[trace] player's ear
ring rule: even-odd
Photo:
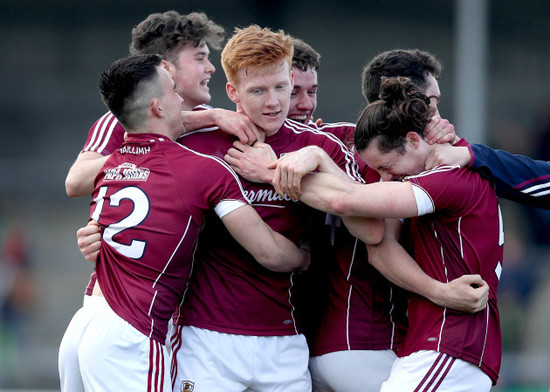
[[[240,99],[239,99],[237,90],[234,84],[230,82],[227,82],[226,85],[226,91],[228,96],[231,101],[237,104],[240,102]]]
[[[406,143],[410,144],[414,149],[416,149],[420,147],[420,143],[421,139],[420,135],[417,132],[411,131],[407,133],[405,137],[406,141]]]
[[[173,78],[174,75],[176,71],[176,69],[175,65],[171,62],[163,59],[160,64],[162,68],[166,69],[172,78]]]
[[[164,115],[164,111],[160,104],[159,100],[155,98],[150,101],[149,108],[153,116],[158,117],[163,117]]]

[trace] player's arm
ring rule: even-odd
[[[513,154],[503,150],[494,149],[484,145],[474,144],[471,147],[471,160],[470,167],[480,172],[483,177],[495,182],[498,196],[524,204],[536,207],[550,209],[550,162],[539,160],[535,160],[523,155]]]
[[[243,205],[220,218],[232,236],[261,264],[272,271],[285,272],[308,269],[310,261],[309,251],[299,248],[292,242],[281,234],[274,231],[267,225],[250,205]],[[101,235],[99,226],[96,221],[90,220],[88,225],[77,230],[77,243],[81,252],[86,260],[95,262],[100,248]]]
[[[65,184],[66,192],[69,197],[78,197],[91,195],[94,186],[94,179],[105,163],[108,157],[92,151],[81,152],[71,167],[66,177]]]
[[[182,111],[181,115],[185,130],[184,133],[195,130],[211,126],[217,126],[222,130],[237,137],[242,143],[251,144],[258,140],[264,140],[264,135],[252,121],[245,114],[218,108],[213,109],[190,111]]]
[[[310,172],[317,170],[328,172],[343,178],[349,178],[345,174],[324,150],[318,146],[308,146],[296,151],[288,153],[277,160],[270,146],[264,143],[257,142],[252,146],[243,145],[239,142],[235,142],[233,147],[226,154],[225,159],[239,175],[253,182],[272,183],[276,191],[282,196],[286,194],[295,200],[299,199],[302,176]]]
[[[429,169],[440,164],[466,166],[478,171],[483,177],[495,183],[498,196],[520,203],[541,208],[550,209],[550,162],[532,159],[522,155],[512,154],[503,150],[494,149],[485,145],[476,144],[469,146],[457,146],[441,145],[432,152],[426,162],[426,168]]]
[[[251,205],[246,205],[232,211],[220,218],[232,236],[263,266],[273,271],[280,272],[287,272],[299,270],[305,270],[309,265],[310,259],[309,252],[303,249],[298,248],[294,243],[279,233],[272,230],[261,218]]]
[[[308,146],[287,154],[272,163],[267,168],[274,169],[272,183],[276,191],[281,195],[287,195],[296,201],[300,198],[301,190],[301,183],[302,179],[306,174],[317,170],[325,173],[329,173],[340,179],[344,182],[354,182],[344,172],[320,146]]]
[[[336,215],[345,217],[350,216],[377,218],[404,218],[417,216],[418,212],[415,195],[413,191],[413,187],[410,182],[381,182],[369,184],[361,184],[330,173],[309,173],[302,180],[302,191],[300,200],[317,209]]]
[[[359,239],[364,243],[368,245],[374,245],[379,243],[383,238],[385,230],[385,225],[383,219],[360,217],[353,217],[343,217],[342,219],[349,232],[355,237]]]
[[[488,299],[489,285],[478,275],[464,275],[448,283],[438,281],[428,276],[398,242],[401,224],[400,220],[390,219],[386,221],[386,232],[383,239],[379,244],[367,246],[370,263],[391,282],[407,290],[423,296],[438,305],[469,313],[474,313],[485,308]]]

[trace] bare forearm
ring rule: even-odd
[[[384,239],[380,244],[373,246],[368,246],[369,262],[391,282],[407,290],[420,295],[440,306],[469,313],[474,313],[485,308],[488,298],[489,286],[479,275],[464,275],[449,282],[441,282],[428,276],[415,261],[396,240],[398,233],[398,222],[394,220],[388,222]]]
[[[216,125],[216,118],[218,109],[214,109],[210,110],[184,111],[181,112],[181,115],[185,131],[184,133],[203,128]]]
[[[66,192],[69,197],[75,197],[90,196],[94,187],[94,180],[108,158],[108,156],[102,156],[99,154],[89,159],[85,158],[85,152],[77,159],[68,172],[65,182]]]
[[[366,244],[369,245],[375,245],[381,242],[383,238],[385,229],[384,220],[380,219],[359,217],[344,217],[343,222],[354,237],[358,238]]]
[[[367,246],[369,258],[369,262],[383,275],[391,282],[409,291],[420,295],[432,300],[436,297],[440,289],[439,282],[429,277],[418,265],[414,260],[397,241],[385,237],[380,244],[372,246]]]
[[[308,249],[300,248],[290,240],[279,233],[273,232],[276,248],[274,251],[277,256],[267,265],[263,264],[267,268],[274,271],[281,272],[302,271],[308,269],[310,262],[310,254]]]
[[[408,182],[383,182],[371,184],[361,184],[349,179],[325,173],[309,173],[302,181],[302,192],[300,200],[317,209],[341,216],[358,216],[374,218],[405,218],[417,215],[416,199],[412,189],[412,185]]]

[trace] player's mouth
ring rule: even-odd
[[[210,80],[211,79],[206,79],[200,82],[200,84],[201,86],[206,87],[208,88],[208,84]]]
[[[271,112],[265,113],[262,115],[269,117],[275,118],[281,114],[281,111],[277,111],[275,112]]]
[[[288,118],[301,123],[304,124],[305,124],[309,116],[307,115],[289,115]]]

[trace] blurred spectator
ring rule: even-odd
[[[5,378],[14,372],[10,371],[17,365],[17,358],[18,348],[25,343],[27,336],[28,324],[31,307],[34,299],[34,288],[29,267],[28,253],[23,230],[3,213],[0,217],[0,380]]]

